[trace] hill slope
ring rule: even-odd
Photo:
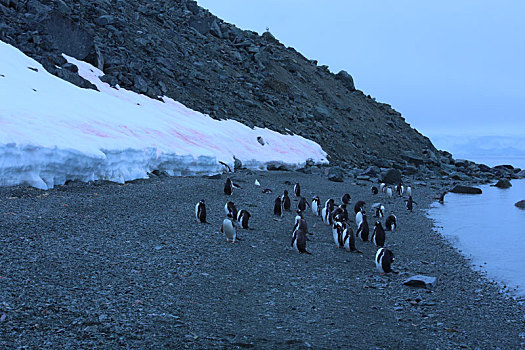
[[[374,164],[384,167],[406,164],[398,155],[408,151],[413,156],[424,160],[430,168],[437,164],[436,150],[429,140],[407,124],[398,112],[355,89],[351,75],[345,72],[334,75],[326,67],[306,58],[292,48],[285,47],[268,32],[260,36],[256,33],[239,29],[225,22],[188,0],[164,1],[101,1],[97,2],[49,0],[0,0],[0,39],[15,46],[44,65],[48,71],[80,86],[89,87],[89,83],[77,76],[74,69],[59,54],[64,53],[97,66],[105,72],[104,81],[154,97],[166,95],[193,109],[220,119],[231,118],[247,124],[300,134],[319,143],[329,155],[329,159],[341,164],[356,165]]]

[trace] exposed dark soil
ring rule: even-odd
[[[0,347],[37,349],[120,348],[348,348],[455,349],[459,348],[508,349],[524,348],[524,308],[514,300],[499,293],[498,287],[470,269],[467,261],[434,231],[424,212],[439,186],[433,188],[413,185],[413,196],[418,205],[413,213],[406,211],[402,197],[387,199],[381,194],[372,197],[369,183],[332,183],[321,175],[309,175],[293,172],[241,173],[231,175],[242,187],[229,198],[223,194],[224,174],[221,179],[160,177],[121,185],[105,182],[90,184],[72,183],[46,192],[30,188],[0,188]],[[290,247],[294,215],[289,212],[276,222],[272,212],[274,198],[297,181],[301,183],[304,196],[319,195],[323,203],[330,196],[338,201],[345,191],[352,195],[352,204],[363,199],[368,207],[381,200],[389,212],[398,215],[399,230],[387,233],[387,245],[396,255],[395,269],[399,274],[379,275],[373,261],[376,248],[369,242],[357,242],[362,254],[349,253],[334,246],[331,230],[309,212],[305,215],[312,235],[307,248],[313,255],[299,254]],[[252,213],[251,230],[239,230],[240,242],[228,244],[218,228],[224,217],[223,206],[228,199]],[[439,277],[434,291],[403,286],[403,279],[419,273]],[[199,224],[194,218],[194,206],[203,197],[208,203],[208,224]],[[262,188],[273,188],[274,194],[262,194]],[[369,222],[372,227],[374,219],[369,209]],[[254,187],[255,177],[263,187]]]

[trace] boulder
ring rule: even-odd
[[[515,206],[521,209],[524,209],[525,211],[525,200],[520,200],[522,201],[517,201],[519,202],[515,203]]]
[[[361,173],[361,175],[366,176],[377,176],[380,172],[380,171],[379,167],[375,166],[369,166],[365,171]]]
[[[437,282],[437,278],[435,277],[428,276],[422,275],[417,275],[410,277],[402,283],[405,285],[415,287],[430,289],[434,288]]]
[[[356,90],[355,87],[355,85],[352,76],[347,72],[343,70],[340,71],[340,72],[335,75],[336,79],[340,81],[348,90],[352,91]]]
[[[277,161],[269,161],[271,162],[267,162],[266,165],[267,170],[272,171],[293,171],[294,169],[293,167],[287,164]]]
[[[493,186],[504,189],[509,188],[512,186],[512,185],[508,179],[501,179],[494,185]]]
[[[450,192],[454,193],[469,194],[482,194],[482,190],[479,188],[461,185],[456,185]]]
[[[415,153],[411,152],[403,152],[405,153],[401,154],[401,158],[405,160],[410,164],[417,165],[415,166],[422,165],[426,162],[425,161],[423,158],[417,156]]]
[[[450,178],[455,180],[468,181],[472,179],[467,175],[460,172],[453,172],[449,174],[449,176]]]
[[[518,178],[525,178],[525,170],[522,170],[516,174]]]
[[[396,185],[402,182],[401,172],[397,169],[389,169],[385,174],[383,177],[382,182],[386,183],[387,184]]]
[[[331,167],[328,172],[328,180],[335,182],[343,182],[345,174],[344,170],[341,167],[337,166],[333,166],[335,167]]]
[[[402,170],[405,175],[414,175],[418,173],[418,168],[412,165],[406,165]]]

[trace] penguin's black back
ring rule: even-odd
[[[224,192],[226,195],[230,195],[232,194],[233,186],[230,178],[227,178],[224,187]]]
[[[282,198],[278,197],[275,199],[274,206],[274,215],[282,216],[281,203],[281,199]]]

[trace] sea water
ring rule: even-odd
[[[514,204],[519,201],[525,199],[525,180],[511,180],[512,187],[507,189],[501,189],[488,185],[478,186],[484,192],[480,195],[474,195],[447,193],[444,204],[434,203],[428,211],[428,215],[434,220],[437,230],[467,257],[471,259],[474,268],[486,272],[488,278],[498,282],[507,287],[513,294],[521,299],[525,299],[525,210],[517,208]]]

